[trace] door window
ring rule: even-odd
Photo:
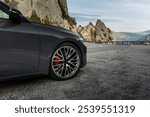
[[[4,12],[1,10],[0,11],[0,18],[3,19],[9,19],[9,15]]]

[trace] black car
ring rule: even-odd
[[[64,80],[68,79],[73,78],[80,69],[86,65],[86,47],[83,42],[82,38],[74,33],[68,30],[48,25],[45,25],[31,22],[21,14],[21,12],[17,10],[12,8],[0,1],[0,79],[9,78],[27,75],[42,74],[46,74],[53,78],[57,80]]]

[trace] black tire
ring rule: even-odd
[[[74,44],[70,43],[64,43],[60,45],[54,50],[53,54],[50,61],[49,73],[50,77],[54,79],[54,80],[58,80],[60,81],[72,79],[78,72],[80,70],[81,64],[81,53],[80,51]]]

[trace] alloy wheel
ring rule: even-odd
[[[76,74],[76,73],[78,70],[80,66],[80,58],[79,54],[77,50],[71,46],[63,46],[56,50],[52,58],[52,68],[54,72],[58,77],[66,79],[71,77]]]

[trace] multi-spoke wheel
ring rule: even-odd
[[[80,68],[80,64],[81,62],[80,57],[81,59],[80,53],[77,47],[72,44],[71,44],[65,43],[67,44],[63,44],[58,47],[55,51],[53,55],[51,60],[50,71],[51,71],[50,75],[52,75],[52,77],[58,80],[64,80],[72,78],[78,71]]]

